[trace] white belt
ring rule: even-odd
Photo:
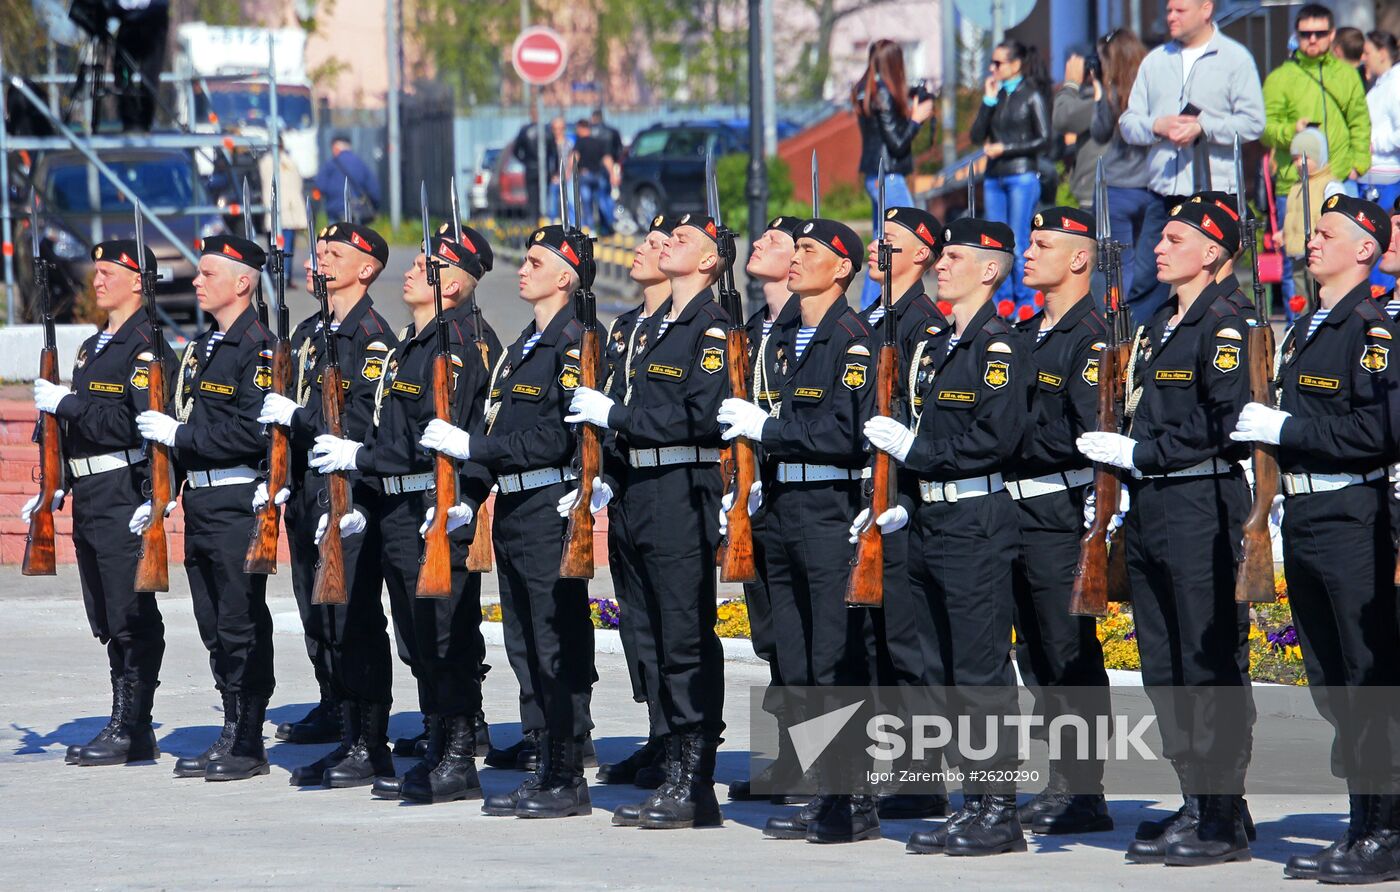
[[[122,451],[98,455],[87,458],[71,458],[67,463],[71,475],[76,478],[83,477],[127,467],[144,459],[144,455],[141,449],[130,449]]]
[[[1006,488],[1001,473],[993,474],[953,481],[942,482],[932,481],[919,481],[920,496],[924,503],[958,502],[963,499],[975,498],[1001,491]]]
[[[1052,473],[1022,480],[1005,480],[1005,487],[1010,493],[1014,501],[1060,492],[1093,482],[1094,468],[1090,467],[1064,472]]]
[[[1160,474],[1141,474],[1142,479],[1183,478],[1224,475],[1231,472],[1232,467],[1230,463],[1218,458],[1212,458],[1187,468]]]
[[[669,446],[671,447],[629,449],[629,465],[635,468],[646,468],[681,464],[712,463],[719,461],[720,451],[715,448],[703,448],[691,446]]]
[[[1386,475],[1386,469],[1380,467],[1364,474],[1337,473],[1329,474],[1288,473],[1282,474],[1282,483],[1285,494],[1289,496],[1337,491],[1350,486],[1380,479]]]
[[[502,474],[497,477],[496,485],[500,493],[511,494],[534,489],[565,481],[577,480],[577,473],[571,468],[544,468],[513,474]]]
[[[416,474],[385,477],[381,478],[382,492],[387,495],[392,495],[426,491],[434,485],[434,472],[423,472]]]
[[[251,483],[259,480],[259,473],[248,465],[205,471],[190,471],[186,473],[186,479],[187,485],[193,488],[199,488],[223,486]]]
[[[838,480],[859,480],[862,475],[861,469],[847,469],[834,466],[798,463],[779,463],[777,469],[777,480],[782,483],[815,482]]]

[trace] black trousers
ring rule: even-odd
[[[1400,686],[1400,629],[1393,576],[1395,561],[1389,506],[1391,488],[1385,479],[1336,491],[1288,497],[1282,524],[1286,575],[1291,606],[1312,696],[1321,714],[1336,729],[1331,760],[1334,775],[1347,779],[1354,792],[1374,792],[1376,781],[1386,782],[1396,776],[1396,709],[1389,691],[1363,689]]]
[[[568,521],[556,512],[557,501],[574,488],[573,483],[561,483],[513,494],[497,493],[493,532],[507,654],[520,685],[522,730],[544,730],[553,735],[582,735],[592,730],[591,691],[595,680],[593,631],[586,579],[561,579],[558,565]]]
[[[270,698],[274,687],[272,620],[266,604],[266,575],[244,573],[243,564],[255,519],[251,506],[254,483],[184,489],[185,541],[184,563],[190,584],[196,623],[209,655],[216,690]]]
[[[764,531],[766,524],[766,506],[761,506],[758,512],[751,517],[756,581],[744,584],[745,601],[750,629],[750,641],[756,655],[767,663],[770,674],[770,683],[775,686],[782,684],[777,654],[776,636],[773,624],[771,599],[767,575],[766,536]]]
[[[1239,472],[1213,477],[1157,478],[1134,481],[1124,531],[1134,620],[1144,682],[1161,726],[1164,754],[1176,768],[1185,792],[1241,792],[1252,745],[1253,701],[1249,693],[1247,605],[1235,603],[1235,574],[1241,546],[1243,517],[1248,513],[1250,498],[1247,486]]]
[[[133,591],[134,579],[142,537],[129,533],[128,526],[132,513],[146,500],[141,491],[146,474],[144,464],[70,479],[73,514],[73,534],[86,612],[93,635],[106,647],[111,675],[151,685],[157,682],[165,648],[163,620],[154,593]]]
[[[122,91],[118,101],[119,114],[124,130],[151,131],[157,108],[157,93],[169,27],[169,13],[167,5],[153,4],[145,12],[125,14],[117,33],[115,43],[118,50],[114,63],[115,79]],[[133,81],[136,70],[141,74],[142,82],[138,87]]]
[[[381,566],[380,528],[376,521],[379,495],[362,485],[353,488],[354,505],[371,520],[363,533],[342,539],[348,601],[342,605],[312,604],[319,551],[314,538],[319,519],[328,510],[316,497],[322,483],[320,474],[308,473],[287,503],[286,511],[293,589],[304,632],[305,645],[320,689],[334,697],[389,704],[392,700],[392,671],[386,619],[382,603],[383,574]]]
[[[709,740],[718,740],[723,730],[723,650],[716,631],[718,516],[722,481],[714,465],[677,465],[657,468],[630,468],[626,488],[620,497],[627,520],[620,550],[627,585],[643,604],[645,623],[638,632],[655,654],[658,669],[648,681],[647,701],[659,706],[662,733],[703,732]]]
[[[648,626],[645,603],[640,594],[631,588],[638,574],[625,565],[626,514],[620,498],[611,503],[608,508],[608,540],[609,572],[612,579],[620,617],[619,633],[626,663],[634,701],[648,704],[648,736],[656,737],[666,733],[658,704],[648,699],[648,690],[656,687],[659,668],[653,637],[646,633]]]
[[[929,601],[915,592],[910,584],[909,561],[910,534],[907,528],[883,536],[884,562],[883,585],[883,607],[870,612],[877,681],[880,685],[919,686],[929,683],[929,667],[935,656],[934,643],[936,639]]]
[[[1069,608],[1083,529],[1083,505],[1087,486],[1016,501],[1021,542],[1013,565],[1014,617],[1017,665],[1048,725],[1057,715],[1081,715],[1093,729],[1096,717],[1109,713],[1109,684],[1094,618],[1070,615]],[[1073,792],[1102,793],[1103,761],[1095,758],[1082,763],[1067,759],[1056,767],[1074,783]],[[1057,688],[1075,688],[1069,697],[1057,695]],[[1045,727],[1038,727],[1035,736],[1045,739]],[[1060,751],[1070,755],[1076,750],[1068,746]]]

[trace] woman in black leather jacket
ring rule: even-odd
[[[1014,272],[997,291],[997,301],[1014,300],[1016,318],[1028,318],[1034,311],[1034,290],[1021,283],[1025,260],[1021,253],[1029,245],[1030,223],[1041,193],[1038,169],[1041,156],[1049,152],[1051,136],[1049,108],[1045,94],[1047,83],[1044,66],[1036,47],[1008,39],[994,48],[983,100],[971,129],[971,142],[982,145],[988,161],[984,183],[984,214],[987,219],[1005,223],[1012,228],[1016,241]]]
[[[932,118],[934,109],[933,99],[922,90],[912,97],[907,89],[902,48],[893,40],[881,39],[871,44],[865,74],[852,86],[851,101],[857,116],[862,138],[862,147],[859,171],[872,201],[872,215],[878,212],[878,171],[881,158],[885,159],[886,179],[886,202],[889,207],[912,206],[913,202],[905,177],[913,170],[912,143],[924,122]],[[868,306],[880,296],[880,285],[867,277],[862,291],[861,308]]]

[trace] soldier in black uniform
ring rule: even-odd
[[[1129,435],[1092,431],[1081,435],[1076,446],[1087,458],[1133,471],[1124,530],[1133,610],[1145,684],[1161,725],[1165,755],[1179,774],[1185,801],[1181,809],[1163,821],[1142,822],[1128,852],[1129,860],[1191,865],[1247,858],[1249,828],[1242,792],[1249,755],[1252,711],[1247,670],[1247,608],[1235,601],[1235,575],[1250,498],[1240,465],[1245,450],[1227,436],[1248,396],[1246,321],[1229,298],[1233,288],[1217,281],[1220,264],[1238,248],[1239,229],[1232,217],[1212,203],[1187,202],[1174,208],[1156,250],[1159,279],[1172,285],[1176,294],[1139,333],[1129,368]]]
[[[913,429],[882,415],[864,425],[871,444],[899,459],[901,504],[915,505],[909,545],[910,584],[927,599],[938,634],[938,648],[929,683],[949,687],[976,686],[990,692],[985,698],[960,697],[948,703],[952,710],[976,714],[1015,711],[1015,677],[1009,658],[1013,603],[1012,568],[1019,537],[1015,506],[1005,488],[1001,472],[1015,452],[1028,422],[1026,360],[1008,323],[997,317],[991,297],[1012,270],[1014,236],[1006,225],[967,217],[945,226],[943,252],[936,265],[939,298],[952,304],[953,325],[919,342],[910,360]],[[1014,783],[983,783],[970,777],[963,785],[963,804],[938,831],[914,833],[908,844],[909,852],[978,855],[1026,850],[1024,835],[1017,817]],[[1014,749],[997,740],[989,758],[976,762],[947,753],[964,771],[1005,769],[1014,765]]]
[[[1400,876],[1400,798],[1394,794],[1397,764],[1394,748],[1395,706],[1391,692],[1356,690],[1400,686],[1400,626],[1396,615],[1395,554],[1386,467],[1397,455],[1392,415],[1400,388],[1400,366],[1389,363],[1398,330],[1370,298],[1370,269],[1391,241],[1390,222],[1382,209],[1368,201],[1337,195],[1326,200],[1308,248],[1308,268],[1319,285],[1319,308],[1297,320],[1282,342],[1278,410],[1252,401],[1241,411],[1232,439],[1277,444],[1286,508],[1282,523],[1284,570],[1310,688],[1320,712],[1335,728],[1332,772],[1348,782],[1351,823],[1342,838],[1316,853],[1291,857],[1284,874],[1339,883],[1377,882]]]
[[[1400,276],[1400,196],[1389,210],[1390,239],[1388,246],[1379,259],[1377,266],[1380,271],[1391,276]],[[1384,309],[1388,317],[1393,321],[1400,319],[1400,301],[1395,288],[1376,296],[1373,288],[1373,294]]]
[[[1082,715],[1090,727],[1108,712],[1108,680],[1094,618],[1070,615],[1070,600],[1079,556],[1084,502],[1094,476],[1093,465],[1075,450],[1076,437],[1097,427],[1099,361],[1110,334],[1089,290],[1096,259],[1094,215],[1076,208],[1054,207],[1034,214],[1023,277],[1025,285],[1045,295],[1042,312],[1016,325],[1019,351],[1028,358],[1027,375],[1033,375],[1030,422],[1019,450],[1006,469],[1006,486],[1017,506],[1021,542],[1013,568],[1017,665],[1047,721],[1067,712]],[[1019,810],[1021,821],[1037,833],[1079,833],[1112,830],[1113,824],[1103,794],[1103,761],[1094,759],[1052,761],[1047,788]],[[1056,696],[1055,688],[1075,687],[1072,703]],[[1064,741],[1062,752],[1075,753],[1074,740]]]
[[[827,686],[868,683],[873,678],[866,645],[870,620],[868,608],[847,608],[844,599],[854,548],[849,539],[849,524],[861,509],[861,473],[868,460],[859,428],[873,407],[871,332],[844,300],[854,277],[862,245],[855,233],[839,222],[812,218],[799,227],[787,285],[800,302],[798,325],[774,330],[780,342],[773,347],[770,386],[777,390],[776,412],[737,398],[725,399],[718,417],[729,440],[742,435],[761,444],[766,468],[765,560],[781,676],[784,686]],[[840,778],[823,777],[818,780],[819,795],[793,815],[769,820],[763,833],[768,837],[834,844],[881,837],[874,796],[837,793]]]
[[[725,350],[728,318],[715,300],[713,289],[722,271],[715,220],[692,213],[679,218],[659,258],[659,268],[670,280],[671,298],[642,324],[625,381],[615,382],[618,398],[581,386],[572,397],[570,421],[585,421],[610,430],[609,475],[619,483],[627,524],[620,543],[627,588],[644,607],[636,613],[642,635],[656,654],[658,671],[648,680],[648,703],[655,703],[664,729],[668,781],[643,803],[619,808],[612,817],[615,825],[670,829],[723,823],[713,788],[715,759],[723,727],[723,650],[715,630],[717,583],[715,553],[720,541],[717,518],[723,480],[716,470],[721,439],[715,416],[728,385]]]
[[[326,505],[325,478],[307,464],[316,437],[327,429],[322,407],[322,377],[330,357],[319,308],[296,327],[290,338],[294,369],[294,399],[274,392],[266,395],[259,421],[287,425],[291,432],[290,456],[295,487],[286,512],[293,587],[320,693],[320,701],[304,719],[279,725],[276,736],[291,743],[318,743],[340,739],[340,747],[290,774],[291,785],[344,787],[370,784],[378,772],[392,773],[392,763],[377,743],[386,732],[391,695],[391,672],[387,625],[380,594],[382,586],[377,530],[345,538],[343,549],[348,592],[345,605],[315,605],[312,601],[319,552],[315,534]],[[330,224],[319,234],[315,248],[327,279],[332,333],[345,384],[342,421],[346,438],[363,440],[373,422],[375,393],[386,369],[387,356],[398,342],[367,292],[382,271],[388,255],[387,242],[371,228],[342,221]],[[357,475],[352,482],[352,500],[364,515],[374,517],[378,495],[377,482]],[[255,511],[268,497],[264,484],[255,494]],[[310,258],[305,263],[308,293],[312,291]]]
[[[626,519],[622,499],[608,504],[608,546],[609,568],[620,613],[619,629],[635,702],[648,704],[649,724],[647,742],[641,748],[617,763],[599,765],[596,777],[600,784],[630,783],[645,789],[656,789],[665,779],[665,729],[658,703],[647,699],[648,681],[660,671],[651,637],[640,633],[645,627],[645,605],[641,595],[628,586],[634,575],[625,570]],[[647,235],[637,247],[629,275],[643,290],[642,302],[614,319],[605,346],[608,374],[602,391],[619,400],[631,372],[630,359],[642,339],[643,322],[658,311],[671,294],[670,278],[659,268],[660,256],[672,232],[674,221],[660,214],[652,219]],[[611,471],[625,487],[625,464],[613,461]]]
[[[1246,248],[1242,237],[1241,242],[1235,253],[1222,263],[1217,275],[1217,281],[1233,288],[1228,298],[1248,323],[1256,315],[1255,306],[1251,297],[1243,289],[1235,272],[1235,263],[1240,262],[1249,263],[1249,259],[1243,256]],[[1233,194],[1217,190],[1206,190],[1190,196],[1187,200],[1194,203],[1206,202],[1213,204],[1238,224],[1243,233],[1244,224],[1240,222],[1237,206],[1237,197]]]
[[[383,572],[398,633],[407,645],[429,734],[425,758],[396,782],[384,733],[375,734],[375,754],[387,764],[373,788],[376,796],[432,803],[482,797],[475,765],[474,725],[481,706],[480,668],[485,646],[481,633],[480,574],[467,572],[466,562],[478,511],[490,488],[490,478],[480,466],[467,461],[460,468],[459,500],[449,511],[447,522],[452,555],[452,594],[445,598],[416,597],[425,531],[432,514],[433,456],[417,444],[434,416],[432,366],[437,353],[438,335],[434,289],[427,283],[427,262],[439,264],[452,385],[454,423],[468,424],[483,411],[489,374],[476,347],[471,301],[490,249],[477,232],[464,229],[461,241],[444,234],[432,238],[431,260],[421,254],[405,275],[403,297],[414,318],[398,348],[390,354],[371,407],[374,421],[363,444],[323,434],[317,438],[311,465],[322,472],[353,469],[375,478],[380,498],[375,518]]]
[[[508,653],[523,691],[536,691],[529,701],[522,697],[522,728],[538,731],[539,755],[535,772],[511,793],[486,797],[484,814],[542,818],[590,814],[591,802],[582,771],[585,738],[592,727],[590,704],[593,679],[593,632],[585,579],[560,578],[559,566],[569,509],[578,495],[570,462],[576,443],[565,420],[569,397],[580,384],[580,340],[583,330],[570,299],[579,282],[580,249],[558,225],[535,230],[519,272],[520,296],[533,306],[535,317],[494,368],[485,410],[470,432],[434,419],[420,444],[484,466],[494,475],[497,488],[493,530]],[[612,496],[606,482],[595,479],[591,510],[600,512]]]
[[[217,781],[245,779],[269,772],[262,734],[267,705],[274,687],[272,621],[265,600],[266,575],[244,573],[243,562],[255,521],[251,505],[267,443],[257,418],[271,383],[271,337],[249,302],[265,259],[263,248],[243,238],[225,236],[203,239],[195,289],[200,306],[214,317],[213,325],[185,347],[169,414],[146,410],[136,417],[142,437],[173,447],[173,461],[184,477],[185,556],[196,621],[208,652],[216,687],[225,701],[225,724],[220,737],[199,756],[177,760],[175,775]],[[152,520],[152,506],[147,501],[131,516],[131,532],[141,533]]]
[[[65,760],[72,765],[108,765],[155,758],[160,754],[151,725],[151,708],[165,646],[163,621],[154,594],[133,589],[141,539],[121,529],[142,501],[147,476],[141,438],[134,423],[137,413],[148,407],[149,364],[153,361],[153,334],[142,299],[137,248],[133,240],[100,242],[92,251],[96,305],[108,314],[104,328],[83,343],[75,360],[71,389],[39,378],[34,383],[35,407],[60,419],[67,484],[73,499],[73,535],[86,611],[92,633],[107,649],[113,703],[110,721],[90,742],[69,747]],[[40,497],[36,495],[25,504],[21,517],[27,525]],[[154,271],[156,259],[148,247],[142,262]],[[52,506],[56,511],[65,496],[60,488]]]

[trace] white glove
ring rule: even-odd
[[[290,425],[294,414],[300,407],[296,402],[278,393],[272,392],[265,395],[258,422],[265,424],[277,424],[285,427]]]
[[[362,532],[367,528],[367,518],[356,508],[345,514],[340,521],[340,535],[342,539]],[[322,514],[319,519],[314,537],[314,544],[319,545],[327,529],[329,518],[328,514]]]
[[[28,523],[37,509],[40,498],[40,494],[36,494],[27,501],[22,508],[21,515],[21,519],[24,523]],[[54,495],[51,502],[51,510],[57,511],[61,508],[65,494],[64,490],[60,489],[55,491]]]
[[[1241,410],[1235,430],[1230,433],[1230,439],[1241,442],[1256,441],[1274,445],[1279,445],[1283,425],[1291,414],[1273,409],[1256,402],[1250,402]]]
[[[34,402],[36,407],[40,412],[55,413],[60,402],[66,397],[72,395],[72,391],[68,388],[51,382],[43,378],[35,379],[33,386]]]
[[[167,446],[174,446],[176,433],[181,424],[169,415],[151,410],[146,410],[137,415],[136,420],[139,432],[144,439],[151,440]]]
[[[253,512],[261,512],[269,500],[267,484],[264,480],[257,485],[252,503]],[[290,489],[284,487],[277,492],[274,502],[278,506],[285,504],[291,493]]]
[[[875,521],[883,534],[891,534],[903,528],[908,524],[909,516],[907,509],[901,505],[897,505],[879,514]],[[856,517],[849,530],[849,540],[852,544],[857,542],[860,534],[869,524],[869,508],[864,508]]]
[[[457,503],[449,508],[447,512],[447,532],[451,532],[466,524],[470,523],[474,516],[474,512],[470,506],[464,503]],[[424,522],[419,529],[419,536],[424,538],[435,517],[435,506],[427,508]]]
[[[724,429],[722,436],[727,440],[743,437],[753,440],[761,440],[764,425],[770,417],[766,411],[749,401],[732,397],[724,399],[717,414],[717,420]]]
[[[1125,515],[1129,509],[1130,503],[1129,489],[1125,486],[1120,484],[1118,509],[1110,519],[1108,532],[1111,536],[1122,524]],[[1096,512],[1096,492],[1093,486],[1089,486],[1085,500],[1083,516],[1085,530],[1091,526],[1094,520]]]
[[[419,444],[424,450],[434,450],[459,460],[466,460],[470,458],[470,437],[467,432],[443,420],[434,418],[427,426]]]
[[[312,458],[309,463],[311,467],[323,474],[341,471],[350,471],[356,468],[356,457],[363,444],[355,441],[339,438],[326,433],[316,437]]]
[[[598,513],[611,501],[613,494],[609,485],[596,476],[593,480],[593,486],[590,504],[590,513]],[[575,489],[559,499],[556,510],[560,517],[567,517],[577,502],[579,497],[580,490]]]
[[[132,534],[139,535],[143,534],[152,523],[152,503],[148,500],[141,505],[135,510],[129,523],[129,530]],[[168,517],[175,507],[175,502],[171,501],[165,505],[164,516]]]
[[[602,393],[593,389],[581,386],[575,390],[570,404],[570,414],[564,420],[569,423],[587,422],[601,428],[608,428],[608,415],[615,404],[614,400]]]
[[[750,517],[761,507],[763,500],[761,481],[755,481],[750,488],[747,501],[747,512]],[[721,510],[719,514],[719,531],[722,536],[727,533],[727,514],[733,504],[734,498],[733,490],[724,492],[721,502]]]
[[[1078,451],[1094,462],[1111,465],[1128,470],[1135,470],[1133,459],[1133,452],[1137,442],[1130,438],[1116,433],[1092,431],[1083,434],[1075,441]]]
[[[905,460],[915,441],[915,434],[910,428],[887,416],[874,416],[864,424],[863,433],[873,447],[887,453],[900,462]]]

